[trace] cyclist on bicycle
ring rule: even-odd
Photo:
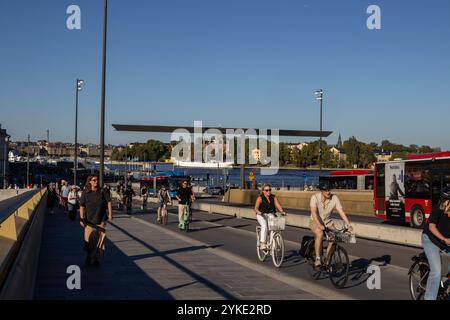
[[[427,300],[436,300],[438,294],[441,277],[441,261],[440,252],[441,250],[450,255],[450,188],[446,187],[441,192],[439,201],[433,208],[430,216],[422,234],[422,243],[430,268],[430,273],[428,277],[424,299]],[[450,272],[450,264],[449,268],[448,272]]]
[[[161,211],[164,206],[164,205],[171,204],[171,199],[167,190],[166,186],[163,185],[158,193],[159,205],[157,209],[157,220],[160,224],[161,222]]]
[[[136,194],[132,188],[131,184],[128,184],[123,194],[124,197],[127,210],[127,211],[131,211],[132,207],[132,200],[133,196],[136,196]]]
[[[263,250],[267,249],[268,222],[269,216],[274,216],[277,211],[285,215],[284,211],[275,195],[271,194],[271,188],[270,184],[265,184],[263,187],[263,192],[257,199],[255,205],[255,209],[257,220],[261,227],[261,233],[260,248]]]
[[[142,210],[144,210],[145,209],[147,205],[148,197],[147,187],[144,185],[143,185],[140,190],[140,194],[142,198]]]
[[[179,229],[183,231],[184,221],[184,212],[187,208],[188,210],[189,202],[194,200],[193,199],[194,195],[193,197],[192,189],[188,187],[188,181],[185,179],[182,183],[181,187],[178,189],[176,197],[179,202],[178,208],[179,224]]]
[[[313,194],[310,201],[311,217],[309,226],[315,237],[315,255],[316,259],[314,265],[317,267],[321,266],[321,252],[324,235],[324,230],[327,228],[333,230],[342,229],[330,217],[333,210],[336,209],[344,222],[347,230],[351,232],[353,229],[347,216],[345,213],[338,197],[331,193],[329,184],[325,183],[320,183],[319,188],[320,192]],[[328,251],[332,247],[328,246]]]

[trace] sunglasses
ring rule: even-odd
[[[267,192],[271,191],[271,189],[264,189],[265,192]]]

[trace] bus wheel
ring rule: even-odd
[[[419,206],[417,206],[413,208],[411,214],[411,226],[415,228],[423,229],[426,223],[426,220],[424,210]]]

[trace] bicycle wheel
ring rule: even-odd
[[[308,272],[313,279],[317,280],[321,278],[324,272],[322,266],[316,267],[314,266],[315,262],[316,255],[315,252],[315,240],[313,239],[308,242],[306,250],[305,256],[308,266]],[[323,256],[323,247],[322,245],[321,253]]]
[[[190,222],[189,217],[189,211],[187,207],[185,207],[184,212],[184,231],[187,232],[189,231],[189,226]]]
[[[257,250],[257,254],[259,261],[263,262],[265,259],[267,255],[265,251],[260,249],[260,233],[261,231],[259,227],[257,227],[256,230],[257,240],[257,244],[256,248]]]
[[[411,298],[414,300],[423,300],[425,295],[427,280],[430,271],[428,263],[424,261],[416,261],[411,267],[409,273],[409,285]]]
[[[167,225],[168,219],[168,213],[166,208],[165,206],[161,209],[162,223],[162,224]]]
[[[348,255],[346,251],[342,246],[336,245],[332,250],[330,254],[330,260],[328,264],[329,270],[330,280],[336,288],[343,288],[346,284],[348,280],[349,263],[349,259]]]
[[[272,252],[271,252],[273,264],[278,268],[280,267],[284,259],[284,242],[281,233],[277,232],[276,232],[273,237],[272,244]]]

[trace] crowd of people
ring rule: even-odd
[[[78,208],[80,223],[84,228],[84,247],[88,252],[86,260],[86,264],[99,264],[99,255],[104,249],[104,243],[107,221],[113,219],[111,192],[109,185],[100,189],[97,176],[89,176],[83,190],[77,186],[69,186],[68,182],[63,180],[48,185],[47,205],[52,215],[56,206],[64,210],[71,221],[76,220]],[[430,265],[430,272],[425,299],[436,299],[441,274],[440,251],[450,252],[450,188],[442,190],[440,201],[433,209],[423,233],[422,240],[423,246]],[[315,237],[315,266],[319,267],[324,263],[321,259],[322,244],[326,230],[347,230],[352,232],[353,228],[337,195],[330,192],[331,186],[327,183],[320,183],[319,191],[311,196],[310,203],[311,214],[309,227]],[[257,221],[261,227],[260,248],[264,250],[267,246],[268,230],[268,218],[278,213],[285,214],[281,204],[276,196],[271,193],[272,189],[269,184],[265,184],[262,189],[262,193],[258,196],[254,207]],[[185,213],[189,212],[189,220],[192,221],[192,203],[197,199],[188,180],[183,180],[177,191],[179,229],[183,230],[186,220]],[[129,211],[131,211],[133,198],[136,194],[132,187],[131,183],[126,184],[119,182],[116,190],[119,197],[119,203]],[[161,224],[161,211],[165,206],[173,204],[170,193],[166,186],[161,186],[156,195],[158,199],[157,212],[157,221]],[[149,192],[147,187],[141,185],[140,194],[142,201],[142,209],[146,208]],[[331,220],[332,210],[338,211],[342,221]],[[97,234],[93,244],[91,239],[93,234]],[[93,246],[98,250],[89,250],[89,246]]]

